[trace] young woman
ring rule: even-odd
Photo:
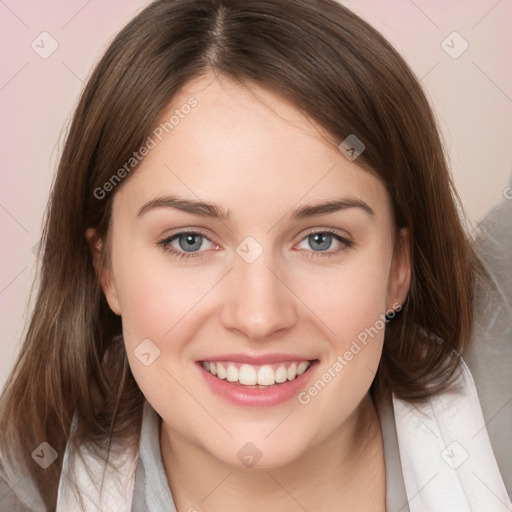
[[[414,75],[390,45],[366,23],[333,0],[156,0],[121,31],[97,66],[81,97],[62,155],[48,210],[37,301],[21,353],[1,400],[2,510],[201,511],[415,511],[510,510],[511,450],[498,435],[489,440],[489,421],[503,431],[511,425],[506,412],[492,416],[507,392],[506,348],[486,360],[483,369],[478,347],[492,327],[474,330],[474,298],[495,304],[509,297],[492,282],[493,268],[485,270],[459,218],[456,198],[431,110]],[[478,391],[493,407],[481,407],[465,355],[476,367]],[[481,375],[490,364],[502,380],[485,387]]]

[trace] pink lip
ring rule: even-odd
[[[213,392],[228,401],[238,406],[257,407],[268,407],[282,404],[303,390],[312,376],[319,360],[313,360],[307,371],[295,379],[290,381],[263,388],[249,387],[217,378],[204,369],[201,362],[195,363],[198,369],[201,373],[207,384]],[[224,360],[236,362],[233,358],[234,355],[223,355],[221,359],[212,358],[207,360],[213,361]],[[283,360],[305,361],[306,359],[287,355]],[[262,358],[256,358],[259,364],[263,364],[268,363],[268,360],[262,363]],[[248,362],[248,358],[244,358],[241,362]],[[278,362],[273,355],[272,362]]]
[[[301,356],[290,354],[269,354],[256,356],[248,354],[234,354],[211,355],[200,360],[203,361],[211,361],[218,362],[225,361],[255,365],[260,365],[292,361],[298,362],[312,360]]]

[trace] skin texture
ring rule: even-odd
[[[194,510],[296,511],[303,510],[385,510],[385,474],[378,416],[368,391],[382,355],[383,329],[306,405],[293,398],[283,404],[265,408],[238,407],[217,396],[204,384],[195,362],[216,354],[237,353],[251,354],[288,353],[319,360],[308,386],[328,370],[360,334],[405,300],[410,283],[410,265],[405,243],[406,232],[396,233],[389,196],[381,180],[349,160],[325,137],[325,133],[284,99],[260,87],[243,88],[223,77],[207,76],[186,85],[161,118],[166,119],[193,95],[199,103],[145,158],[138,169],[115,191],[111,227],[111,265],[99,267],[103,246],[91,228],[87,233],[110,309],[122,316],[125,342],[131,370],[143,393],[162,418],[161,449],[169,484],[179,512]],[[150,210],[137,219],[137,212],[147,201],[168,194],[215,203],[231,212],[230,220],[220,221],[164,207]],[[206,236],[200,249],[204,257],[181,260],[157,246],[158,242],[185,229],[198,230]],[[366,202],[375,215],[355,207],[332,213],[291,221],[287,217],[296,206],[347,197]],[[354,243],[350,248],[335,239],[323,250],[308,237],[311,230],[322,233],[329,228]],[[246,237],[252,235],[264,252],[249,264],[235,250]],[[149,339],[160,351],[159,357],[147,367],[133,353],[143,339]],[[236,455],[248,441],[261,452],[261,459],[249,470]],[[175,238],[171,246],[185,253]]]

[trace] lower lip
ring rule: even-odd
[[[204,368],[200,362],[196,363],[207,384],[214,393],[234,404],[239,406],[258,407],[268,407],[282,404],[298,394],[305,386],[310,379],[319,361],[315,359],[310,365],[306,372],[293,380],[267,387],[258,388],[245,386],[236,383],[232,383],[224,379],[220,379],[214,376]]]

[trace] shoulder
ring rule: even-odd
[[[508,492],[512,493],[512,445],[509,441],[512,427],[512,199],[505,196],[490,212],[478,226],[477,235],[475,240],[477,251],[490,276],[489,280],[480,278],[476,286],[474,331],[468,349],[464,354],[464,358],[472,374],[478,394],[486,426],[497,462]]]

